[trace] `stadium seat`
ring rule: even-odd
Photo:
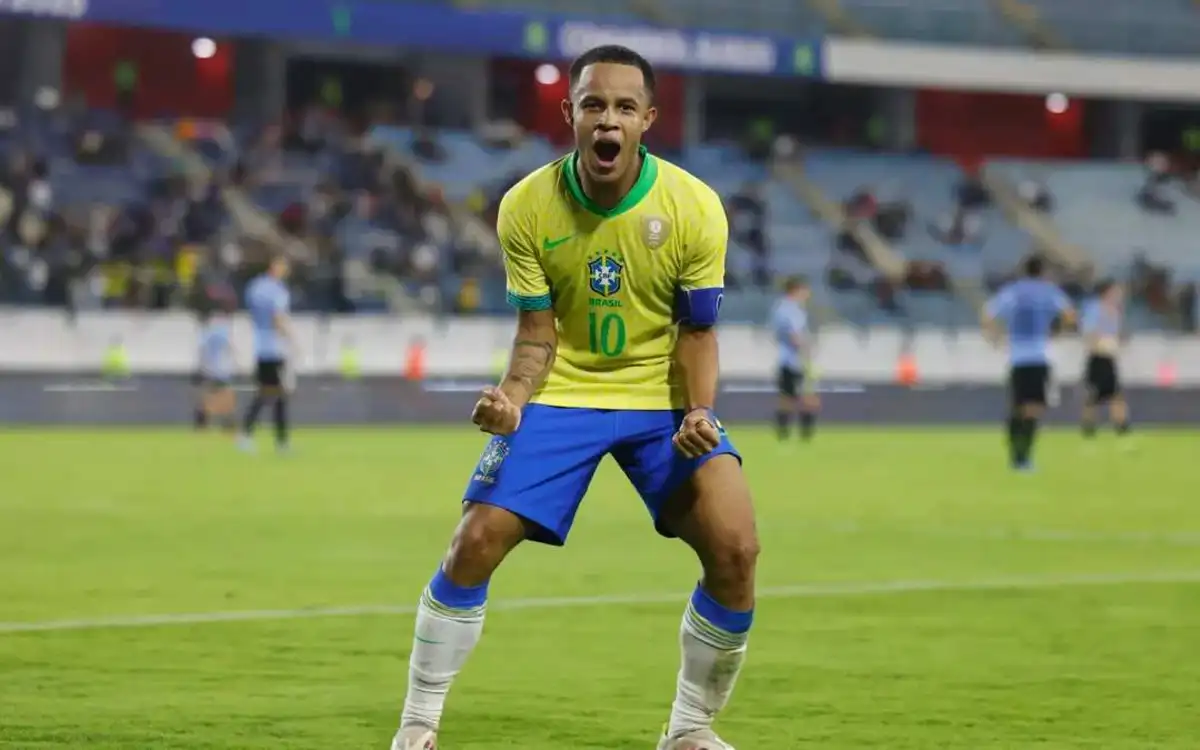
[[[1180,279],[1200,280],[1200,260],[1194,252],[1195,237],[1200,237],[1200,201],[1174,189],[1166,191],[1177,207],[1173,215],[1152,214],[1142,209],[1134,200],[1147,177],[1141,165],[1097,162],[1072,163],[997,161],[992,168],[1013,180],[1029,175],[1043,178],[1055,198],[1054,223],[1065,238],[1081,246],[1094,258],[1101,273],[1124,275],[1136,254],[1141,253],[1151,262],[1171,267]]]

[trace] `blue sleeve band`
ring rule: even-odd
[[[549,310],[553,307],[550,293],[533,296],[520,295],[510,290],[506,294],[507,303],[512,307],[518,310],[531,312]]]
[[[697,289],[677,289],[675,294],[674,317],[677,323],[702,327],[714,326],[718,321],[720,308],[723,301],[723,286]]]

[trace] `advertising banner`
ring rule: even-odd
[[[0,0],[0,12],[71,20],[172,29],[223,36],[263,36],[318,41],[340,41],[553,60],[571,58],[593,45],[612,43],[630,46],[664,68],[745,74],[819,77],[821,72],[821,40],[792,39],[758,35],[675,29],[624,23],[594,23],[576,18],[506,11],[463,9],[447,4],[367,0],[215,0],[194,3],[181,0]]]
[[[93,377],[53,373],[14,375],[0,373],[0,426],[67,425],[187,425],[196,391],[186,376],[155,375],[134,377],[116,382]],[[347,380],[331,376],[301,376],[290,409],[298,426],[344,425],[446,424],[471,432],[470,413],[485,379],[417,382],[381,377]],[[999,448],[999,426],[1009,402],[1003,386],[949,386],[938,389],[914,389],[885,384],[865,385],[822,390],[822,423],[830,424],[911,426],[926,425],[985,425],[996,434]],[[1172,390],[1132,387],[1126,392],[1137,413],[1139,429],[1150,425],[1188,427],[1200,424],[1200,392],[1193,389]],[[779,398],[768,388],[756,390],[732,385],[723,389],[718,403],[723,422],[730,424],[769,423],[774,417]],[[1084,389],[1073,386],[1045,417],[1048,424],[1076,425]],[[248,382],[238,388],[243,405],[252,391]]]
[[[292,324],[300,350],[292,364],[301,375],[336,374],[349,349],[362,376],[396,377],[404,373],[414,347],[420,348],[423,373],[432,377],[474,376],[495,379],[498,358],[505,359],[513,341],[513,320],[480,318],[449,319],[342,316],[322,318],[296,314]],[[190,373],[195,369],[200,329],[194,317],[183,313],[90,313],[71,319],[60,312],[0,310],[0,372],[96,372],[111,352],[119,349],[131,373]],[[895,328],[858,329],[828,326],[820,331],[813,364],[825,382],[894,383],[902,353],[909,353],[922,386],[953,384],[1001,385],[1008,371],[1007,352],[986,342],[977,330],[954,333],[933,330],[907,335]],[[1200,386],[1200,338],[1147,333],[1131,337],[1121,352],[1121,378],[1124,383],[1158,387]],[[776,373],[776,347],[768,331],[752,326],[731,324],[720,327],[721,374],[726,381],[746,380],[770,384]],[[1078,336],[1058,338],[1053,349],[1054,376],[1060,384],[1079,382],[1086,356]],[[233,321],[233,343],[239,352],[253,351],[249,320],[239,315]]]

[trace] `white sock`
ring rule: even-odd
[[[732,633],[719,628],[698,614],[690,602],[683,619],[680,635],[682,663],[677,682],[677,692],[672,708],[667,734],[672,737],[699,730],[710,729],[716,716],[726,705],[732,693],[747,652],[747,633]]]
[[[427,588],[422,597],[417,611],[413,647],[410,659],[408,690],[401,718],[401,726],[420,725],[436,729],[439,725],[450,686],[481,637],[486,607],[470,609],[453,609],[438,603]]]

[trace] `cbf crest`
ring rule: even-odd
[[[665,218],[657,216],[647,216],[642,219],[642,236],[643,242],[650,250],[655,250],[666,244],[670,237],[672,228],[670,221]]]
[[[591,257],[587,264],[589,286],[592,292],[603,297],[610,297],[618,293],[623,285],[623,275],[625,267],[622,257],[618,253],[603,251]]]
[[[509,446],[505,438],[496,435],[489,443],[481,456],[473,479],[478,482],[482,482],[490,484],[496,482],[496,475],[498,471],[509,452]]]

